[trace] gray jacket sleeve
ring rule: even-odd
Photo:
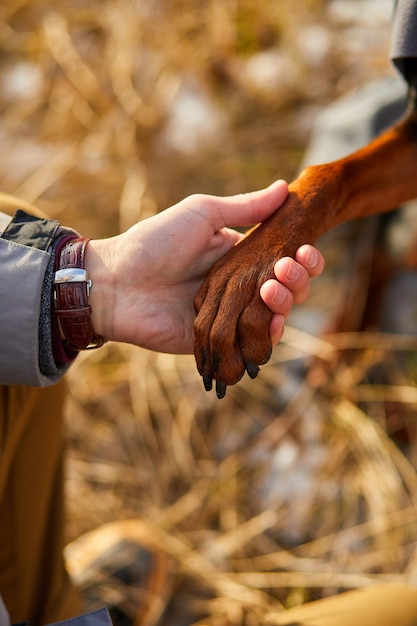
[[[11,221],[10,216],[0,213],[0,357],[0,385],[21,384],[36,386],[46,386],[57,382],[68,368],[68,364],[55,364],[51,367],[41,368],[41,358],[40,343],[45,327],[44,323],[40,323],[42,308],[42,298],[45,298],[44,287],[45,278],[51,271],[53,248],[41,249],[20,243],[18,238],[13,240],[4,238]],[[74,232],[61,228],[57,223],[54,239]],[[51,336],[49,332],[49,346],[45,349],[52,354]],[[50,291],[47,297],[50,303]]]
[[[2,600],[1,595],[0,598],[0,626],[10,626],[10,618],[6,608]]]
[[[108,609],[103,607],[89,612],[85,614],[59,622],[55,622],[52,624],[47,625],[49,626],[113,626],[113,625]]]
[[[397,69],[403,74],[404,78],[409,81],[411,77],[409,73],[410,66],[407,60],[417,58],[417,0],[397,0],[395,7],[390,55],[393,62]]]

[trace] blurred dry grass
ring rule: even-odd
[[[417,554],[416,506],[415,337],[346,334],[318,338],[289,324],[285,340],[256,381],[242,381],[220,402],[202,391],[192,358],[153,354],[132,347],[108,345],[98,352],[81,356],[69,375],[68,432],[68,475],[69,539],[110,520],[140,519],[150,526],[158,543],[178,560],[177,590],[164,623],[256,624],[275,621],[283,608],[344,590],[390,581],[414,583]],[[225,194],[259,188],[279,176],[291,179],[296,172],[316,112],[329,101],[375,76],[389,73],[386,3],[267,0],[255,4],[250,0],[169,0],[157,2],[126,0],[3,0],[0,9],[0,134],[3,157],[0,163],[0,188],[36,203],[52,216],[90,236],[108,236],[196,191]],[[304,317],[325,318],[343,286],[328,275],[317,282]],[[328,366],[325,378],[311,375],[308,356]]]

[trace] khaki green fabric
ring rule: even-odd
[[[63,503],[63,452],[62,419],[65,384],[61,383],[45,389],[20,386],[0,387],[0,593],[9,612],[12,622],[30,620],[34,626],[67,618],[82,613],[82,606],[66,574],[62,555],[64,522]]]

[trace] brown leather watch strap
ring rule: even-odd
[[[90,239],[76,238],[68,242],[63,248],[59,256],[57,270],[54,276],[54,304],[53,311],[59,322],[64,339],[65,347],[73,351],[77,351],[95,348],[102,346],[104,342],[104,338],[96,334],[93,327],[91,316],[91,307],[88,303],[89,290],[92,285],[85,272],[85,249]]]

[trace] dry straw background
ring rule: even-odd
[[[345,290],[351,261],[341,235],[336,246],[327,244],[328,271],[314,283],[311,299],[289,319],[284,340],[256,381],[243,380],[221,401],[203,391],[192,358],[153,354],[134,347],[110,345],[80,358],[68,376],[67,437],[68,540],[111,520],[141,520],[176,563],[173,594],[163,624],[273,624],[283,608],[350,589],[388,582],[416,583],[417,534],[416,525],[415,348],[414,337],[371,333],[318,334]],[[0,11],[0,85],[1,189],[37,204],[55,218],[90,237],[109,236],[197,191],[224,195],[258,188],[278,177],[290,179],[296,174],[315,117],[325,104],[373,78],[392,73],[387,59],[391,2],[323,0],[73,0],[2,0]]]

